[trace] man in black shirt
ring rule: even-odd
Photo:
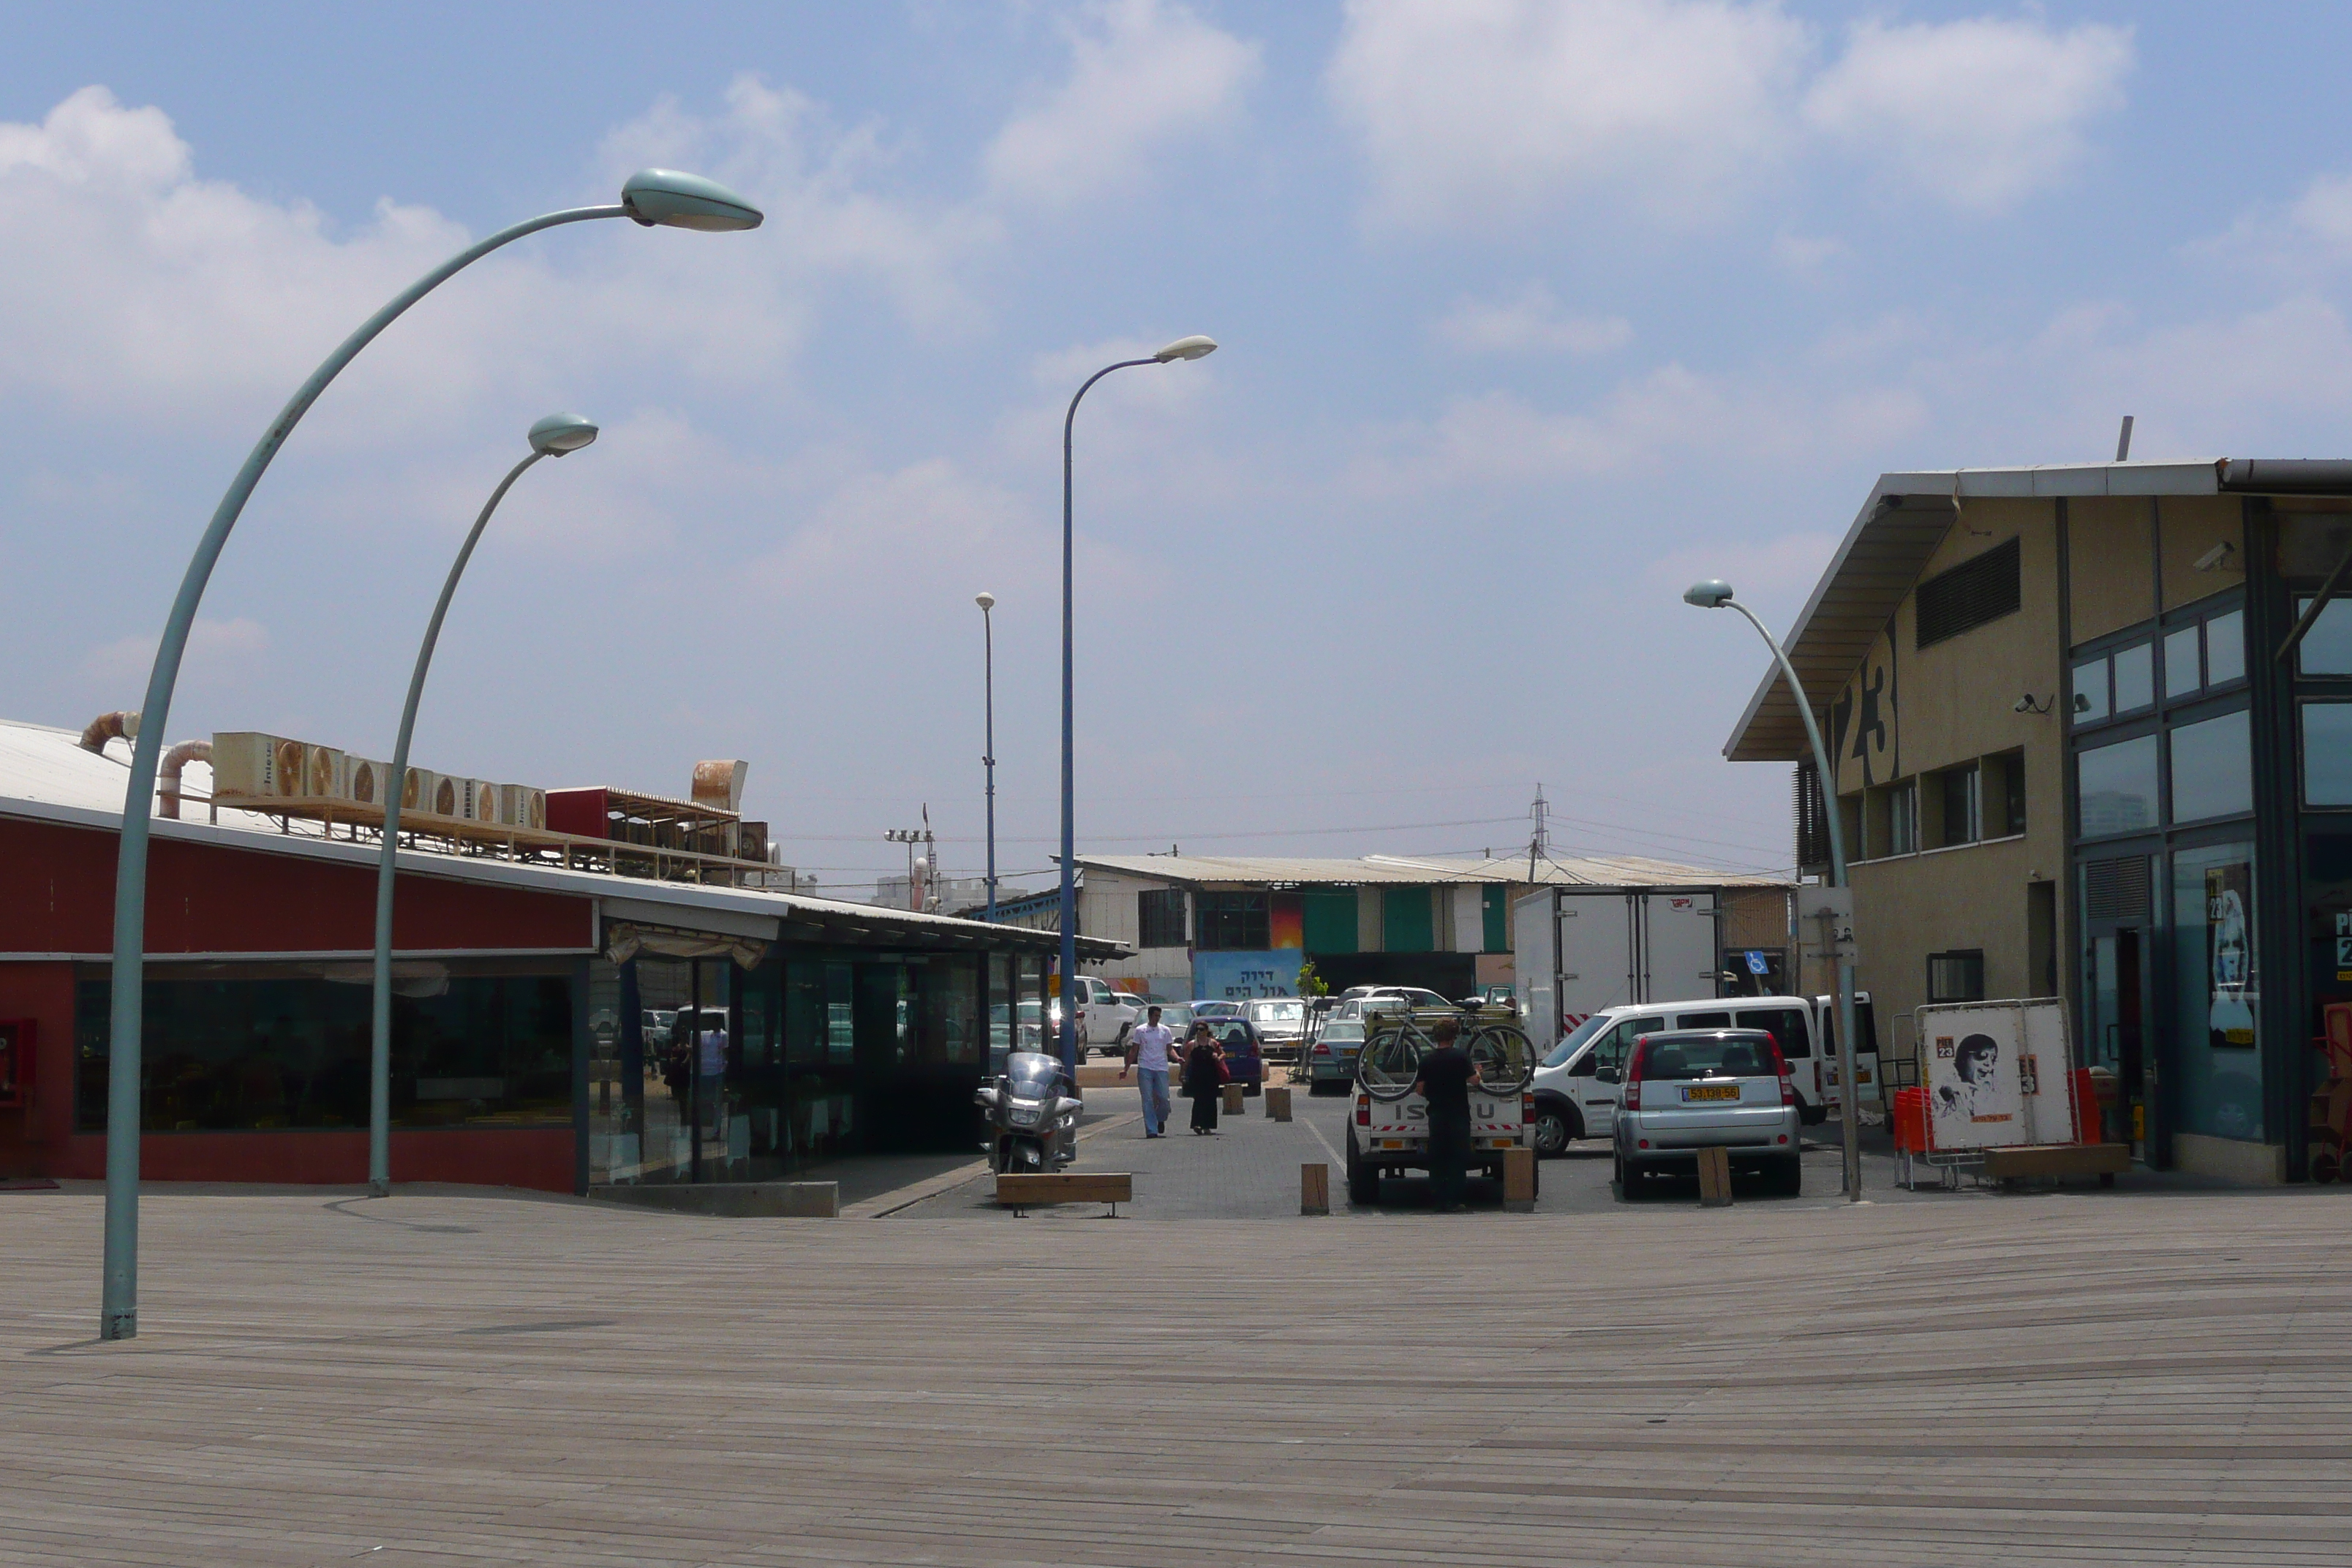
[[[1463,1212],[1465,1169],[1471,1140],[1468,1090],[1483,1082],[1477,1065],[1457,1045],[1459,1025],[1448,1017],[1434,1024],[1429,1033],[1435,1047],[1423,1056],[1412,1091],[1425,1098],[1427,1116],[1429,1169],[1436,1204],[1442,1212]]]

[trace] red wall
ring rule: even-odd
[[[369,950],[373,946],[374,868],[289,855],[156,838],[151,842],[146,931],[147,951],[172,953]],[[0,820],[0,952],[104,952],[111,950],[116,834],[14,818]],[[402,872],[398,879],[394,938],[396,949],[426,951],[588,948],[594,939],[590,899]]]
[[[373,946],[374,868],[156,837],[151,844],[146,945],[153,953],[364,951]],[[110,952],[117,836],[113,832],[0,817],[0,952]],[[0,1175],[102,1176],[105,1138],[73,1131],[74,969],[67,963],[0,963],[0,1017],[32,1017],[38,1028],[31,1102],[25,1110],[0,1109]],[[402,873],[398,880],[394,943],[407,951],[586,949],[594,938],[590,899]],[[356,1184],[365,1182],[366,1134],[361,1131],[145,1134],[142,1148],[142,1175],[154,1180]],[[390,1151],[394,1180],[514,1185],[569,1193],[573,1182],[573,1133],[569,1129],[394,1131]]]

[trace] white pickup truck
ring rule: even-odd
[[[1098,977],[1080,975],[1073,981],[1081,1022],[1080,1045],[1082,1048],[1123,1053],[1128,1031],[1144,1017],[1144,997],[1133,993],[1118,991]],[[1049,1003],[1048,1040],[1058,1040],[1062,1004],[1058,995]]]
[[[1479,1067],[1482,1083],[1470,1090],[1471,1134],[1468,1165],[1473,1173],[1500,1178],[1506,1150],[1525,1144],[1534,1107],[1528,1089],[1534,1058],[1526,1035],[1508,1006],[1496,1005],[1471,1012],[1451,1008],[1380,1015],[1369,1020],[1365,1044],[1358,1055],[1352,1114],[1347,1130],[1346,1173],[1350,1203],[1367,1206],[1379,1203],[1382,1177],[1428,1168],[1427,1104],[1412,1089],[1422,1054],[1432,1045],[1428,1031],[1440,1018],[1453,1018],[1462,1026],[1460,1043]]]

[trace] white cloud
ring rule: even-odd
[[[2084,158],[2086,122],[2120,109],[2136,55],[2130,28],[2087,23],[2062,32],[2037,19],[1978,17],[1947,23],[1891,26],[1872,18],[1854,25],[1843,55],[1813,82],[1802,104],[1805,121],[1821,133],[1963,208],[1997,209],[2056,183]]]
[[[1531,0],[1353,0],[1327,81],[1339,115],[1359,135],[1372,165],[1375,214],[1408,226],[1523,212],[1580,188],[1606,187],[1671,220],[1713,216],[1741,198],[1741,176],[1777,159],[1789,131],[1785,106],[1809,45],[1805,28],[1771,5],[1736,5],[1718,0],[1593,0],[1574,6]]]
[[[1260,72],[1260,47],[1213,26],[1186,6],[1153,0],[1114,0],[1088,8],[1093,26],[1069,30],[1072,67],[1069,78],[1033,109],[1005,123],[987,149],[982,162],[989,187],[999,195],[1048,205],[1063,205],[1132,181],[1157,149],[1180,138],[1226,130],[1238,121],[1245,92]]]
[[[1546,285],[1532,281],[1516,295],[1504,300],[1483,300],[1465,295],[1432,327],[1437,338],[1462,352],[1561,352],[1581,355],[1596,354],[1620,348],[1632,341],[1633,328],[1623,318],[1571,315],[1563,310]]]
[[[1428,227],[1465,220],[1511,222],[1554,211],[1577,196],[1581,222],[1629,213],[1674,225],[1708,222],[1749,205],[1795,163],[1833,151],[1885,166],[1897,179],[1961,208],[1995,209],[2057,182],[2084,159],[2088,124],[2119,107],[2135,55],[2130,29],[2092,23],[2060,31],[2037,19],[1973,17],[1945,24],[1858,23],[1825,68],[1812,29],[1768,0],[1353,0],[1326,81],[1339,117],[1356,133],[1371,169],[1371,214],[1395,226]]]
[[[1779,382],[1753,382],[1702,374],[1671,363],[1620,385],[1590,411],[1556,412],[1540,409],[1511,393],[1498,392],[1457,400],[1430,426],[1392,435],[1388,452],[1360,469],[1359,483],[1381,491],[1396,486],[1535,485],[1618,472],[1636,463],[1687,453],[1783,460],[1801,455],[1832,458],[1864,452],[1922,426],[1927,416],[1923,399],[1905,389],[1886,386],[1820,394]]]
[[[269,648],[269,633],[257,622],[243,616],[222,621],[200,617],[192,625],[182,659],[181,679],[208,677],[216,679],[243,671]],[[128,637],[90,649],[82,659],[81,673],[89,680],[122,692],[127,705],[135,707],[152,668],[159,639],[155,635]]]
[[[1661,588],[1679,589],[1706,577],[1729,581],[1744,598],[1759,603],[1801,595],[1811,588],[1829,562],[1842,536],[1825,531],[1801,531],[1762,541],[1734,539],[1676,549],[1649,564],[1644,574]]]
[[[954,322],[965,307],[953,270],[994,233],[985,218],[882,199],[859,183],[889,161],[872,130],[835,131],[809,100],[741,78],[718,115],[696,119],[665,103],[611,135],[591,200],[612,189],[626,168],[658,160],[702,167],[746,190],[770,215],[759,232],[715,237],[603,223],[520,246],[471,269],[388,329],[332,389],[306,430],[310,442],[355,439],[375,447],[415,426],[461,426],[491,394],[558,398],[613,364],[661,365],[726,382],[772,381],[799,351],[822,289],[846,279],[875,282],[917,323]],[[10,288],[0,291],[0,400],[59,399],[80,413],[176,416],[201,428],[251,431],[336,342],[389,298],[476,237],[432,209],[382,200],[368,222],[344,234],[309,204],[278,202],[197,174],[191,152],[159,109],[126,107],[95,86],[61,101],[40,124],[0,124],[0,250],[11,258]]]

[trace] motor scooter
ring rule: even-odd
[[[975,1102],[985,1112],[986,1142],[992,1170],[1000,1173],[1040,1173],[1075,1162],[1076,1126],[1084,1103],[1057,1058],[1041,1053],[1014,1051],[1007,1056],[1004,1071],[975,1091]]]

